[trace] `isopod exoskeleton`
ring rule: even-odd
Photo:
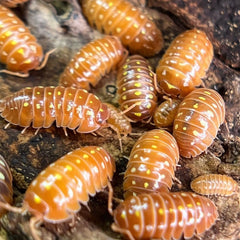
[[[201,31],[196,29],[192,29],[184,32],[175,38],[159,62],[156,70],[157,80],[161,91],[165,94],[169,95],[173,97],[178,97],[182,98],[195,89],[195,87],[200,85],[202,82],[201,78],[205,76],[205,73],[208,69],[212,60],[213,56],[213,47],[211,43],[205,33]]]
[[[205,174],[194,179],[191,183],[191,189],[195,192],[199,194],[206,195],[216,195],[229,196],[238,192],[239,188],[238,183],[229,176],[225,175],[217,174]]]
[[[0,5],[0,63],[6,64],[7,70],[1,70],[1,72],[4,72],[17,75],[18,76],[27,76],[29,71],[34,69],[38,70],[45,66],[48,56],[52,51],[48,52],[43,61],[43,53],[42,48],[37,42],[35,37],[31,34],[29,30],[24,24],[13,12],[6,8]],[[20,74],[23,73],[23,75]]]
[[[82,7],[84,15],[86,16],[91,26],[95,27],[100,31],[106,34],[117,36],[121,41],[124,46],[127,47],[132,54],[139,54],[148,57],[152,56],[158,53],[162,49],[163,45],[163,38],[161,32],[156,25],[147,15],[143,13],[129,2],[125,0],[84,0],[82,3]]]
[[[180,155],[187,158],[194,157],[200,154],[208,148],[212,143],[217,134],[220,125],[224,122],[225,118],[225,104],[223,99],[215,90],[204,88],[200,88],[193,91],[185,97],[179,106],[177,114],[174,121],[173,131],[173,135],[177,142],[179,147]]]
[[[6,7],[12,8],[17,7],[17,5],[21,4],[28,1],[29,0],[0,0],[0,4]]]
[[[172,126],[176,115],[178,110],[178,107],[181,101],[177,99],[168,99],[160,104],[155,110],[153,116],[154,125],[159,128],[167,128]]]
[[[152,115],[154,111],[157,104],[157,93],[154,84],[154,74],[151,67],[148,62],[145,58],[139,55],[133,55],[126,59],[126,61],[118,72],[117,79],[118,96],[118,100],[121,109],[125,114],[128,118],[135,122],[144,120],[148,120]]]
[[[97,130],[101,127],[105,125],[109,116],[109,112],[106,105],[101,102],[98,97],[90,93],[83,89],[67,88],[60,86],[56,87],[50,86],[52,87],[32,87],[34,88],[27,87],[15,93],[0,100],[0,111],[3,118],[11,124],[18,125],[27,129],[32,123],[32,127],[37,129],[44,128],[49,128],[56,120],[56,127],[63,127],[66,135],[67,135],[66,128],[73,129],[80,133],[89,133]]]
[[[67,87],[74,87],[89,90],[91,85],[94,87],[105,74],[110,72],[110,70],[116,68],[118,64],[122,61],[125,56],[126,52],[123,47],[120,41],[117,37],[111,36],[107,36],[96,40],[89,43],[82,47],[79,51],[70,62],[60,77],[60,85]]]
[[[175,239],[179,239],[183,236],[187,239],[193,237],[195,233],[200,234],[204,233],[207,230],[214,224],[218,216],[217,209],[213,202],[209,199],[191,192],[182,192],[168,193],[162,192],[164,193],[159,193],[141,194],[137,196],[132,196],[128,198],[114,210],[114,222],[111,227],[115,231],[125,235],[131,240],[140,239],[163,239],[168,240]]]
[[[167,191],[172,188],[172,180],[174,177],[174,172],[177,164],[179,160],[179,153],[177,144],[174,138],[171,134],[164,130],[159,129],[155,129],[144,133],[137,141],[133,147],[131,151],[128,164],[124,176],[123,188],[124,192],[124,197],[126,198],[131,195],[142,193],[158,192]]]
[[[13,195],[12,180],[12,175],[9,167],[7,163],[1,155],[0,156],[0,202],[5,203],[11,204],[12,202]],[[6,210],[0,207],[0,217],[4,214]]]

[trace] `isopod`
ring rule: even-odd
[[[28,1],[29,0],[0,0],[0,4],[6,7],[12,8],[17,7],[17,5],[21,4]]]
[[[81,204],[87,205],[90,196],[94,196],[98,192],[103,190],[107,185],[109,189],[109,197],[108,208],[111,212],[111,206],[112,188],[110,182],[115,171],[115,162],[108,152],[101,147],[93,146],[87,146],[75,150],[67,154],[51,164],[34,179],[28,188],[25,194],[22,207],[18,208],[7,205],[5,205],[7,209],[17,212],[22,213],[26,211],[30,212],[33,216],[30,221],[30,226],[34,239],[40,240],[36,230],[36,224],[39,224],[43,222],[47,223],[58,224],[70,221],[81,208]]]
[[[174,121],[173,134],[178,144],[181,156],[187,158],[194,157],[200,154],[208,148],[212,143],[217,134],[220,125],[224,122],[225,118],[225,105],[224,101],[220,95],[215,90],[204,88],[200,88],[193,91],[185,97],[179,106],[177,114]]]
[[[0,72],[3,72],[15,75],[24,77],[28,76],[28,72],[33,69],[38,70],[45,66],[47,60],[49,56],[54,50],[49,51],[45,56],[43,61],[43,53],[42,48],[37,42],[35,37],[31,34],[29,30],[19,18],[11,11],[3,6],[0,5],[0,61],[1,63],[6,64],[7,70],[1,70]]]
[[[117,36],[121,41],[124,46],[127,47],[132,54],[139,54],[148,57],[152,56],[158,53],[162,49],[163,45],[163,38],[161,32],[156,25],[147,15],[143,13],[137,8],[129,2],[125,0],[84,0],[82,3],[82,7],[84,15],[86,16],[88,20],[90,25],[96,27],[100,31],[105,33],[105,34]]]
[[[176,115],[178,110],[178,107],[181,101],[177,99],[168,99],[161,103],[155,110],[153,116],[154,125],[159,128],[167,128],[172,126]]]
[[[139,55],[132,55],[126,59],[126,61],[123,65],[119,70],[117,75],[118,101],[121,109],[125,114],[128,118],[135,122],[150,119],[157,105],[157,93],[154,84],[154,74],[151,67],[148,62],[145,58]]]
[[[131,240],[140,239],[163,239],[167,240],[174,239],[180,239],[183,234],[186,239],[192,238],[195,233],[201,234],[210,228],[215,222],[218,216],[217,209],[213,202],[209,199],[190,192],[179,192],[169,193],[164,192],[160,193],[141,194],[137,196],[132,196],[128,198],[114,210],[114,222],[111,227],[115,231],[125,235]]]
[[[216,195],[229,196],[237,192],[238,192],[239,188],[238,183],[229,176],[225,175],[217,174],[205,174],[194,179],[191,183],[191,189],[195,192],[199,194],[206,195]]]
[[[0,202],[4,203],[8,203],[11,204],[12,202],[13,195],[12,180],[12,176],[11,172],[7,163],[1,155],[0,156]],[[1,208],[1,205],[0,207],[0,217],[5,213],[5,209]]]
[[[212,44],[204,32],[196,29],[192,29],[184,32],[176,37],[171,44],[159,62],[156,70],[157,80],[161,91],[165,94],[169,95],[173,97],[178,97],[182,98],[195,89],[195,87],[201,85],[202,81],[201,78],[205,76],[205,73],[208,69],[211,63],[213,56],[213,48]]]
[[[112,69],[116,69],[117,65],[123,60],[126,54],[126,51],[123,47],[120,41],[117,37],[111,36],[105,36],[104,38],[98,39],[87,44],[79,50],[79,51],[70,62],[60,77],[60,85],[67,87],[73,87],[85,89],[90,91],[90,85],[95,87],[101,78]]]
[[[137,141],[133,147],[131,151],[128,164],[124,176],[123,188],[124,192],[124,197],[126,198],[131,195],[142,193],[158,192],[167,191],[167,193],[172,186],[172,178],[174,178],[174,172],[177,164],[179,160],[179,152],[177,144],[175,140],[171,134],[164,130],[158,129],[154,129],[143,134]]]
[[[73,129],[80,133],[88,133],[93,132],[105,125],[109,115],[108,107],[100,101],[98,97],[90,93],[83,89],[67,88],[61,86],[55,87],[52,86],[48,87],[42,87],[40,86],[31,88],[29,87],[23,89],[15,93],[0,100],[0,111],[3,118],[11,124],[18,125],[25,128],[24,130],[29,127],[32,122],[32,127],[37,129],[37,131],[41,128],[49,128],[56,120],[56,127],[63,127],[63,128],[67,136],[66,128]]]

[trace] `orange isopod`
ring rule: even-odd
[[[28,1],[29,0],[0,0],[0,4],[6,7],[13,8],[18,6],[18,5]]]
[[[229,196],[237,192],[238,192],[239,188],[238,183],[229,176],[225,175],[217,174],[205,174],[194,179],[191,183],[191,189],[195,192],[199,194],[206,195],[216,195]]]
[[[114,222],[111,227],[115,231],[125,235],[131,240],[140,239],[165,239],[163,240],[180,239],[184,234],[184,238],[188,239],[194,236],[196,231],[198,235],[203,233],[211,227],[215,222],[218,216],[217,209],[213,202],[208,198],[189,192],[175,192],[171,193],[164,192],[160,193],[141,194],[129,197],[114,210]]]
[[[87,146],[75,150],[67,154],[51,164],[34,179],[26,191],[24,198],[22,207],[18,208],[7,205],[4,206],[11,211],[22,213],[28,211],[33,215],[30,221],[30,226],[34,239],[38,240],[42,239],[38,235],[36,229],[37,225],[44,222],[47,223],[58,224],[70,221],[81,208],[81,204],[87,205],[90,196],[94,196],[98,192],[103,190],[107,185],[109,189],[108,209],[111,213],[112,188],[110,182],[115,171],[115,162],[108,152],[101,147],[95,146]]]
[[[104,38],[98,39],[87,44],[82,48],[79,51],[70,62],[60,77],[60,85],[67,87],[73,87],[85,89],[90,91],[90,85],[95,87],[101,78],[112,69],[116,68],[119,63],[125,58],[126,52],[123,47],[120,41],[117,37],[111,36],[105,36]]]
[[[7,163],[4,158],[0,155],[0,202],[3,203],[7,203],[11,204],[13,199],[13,195],[12,180],[12,175],[9,167]],[[1,208],[1,205],[0,207],[0,217],[5,213],[5,209]]]
[[[176,115],[178,110],[178,107],[181,101],[177,99],[168,99],[160,104],[155,110],[153,116],[154,125],[159,128],[167,128],[172,126]]]
[[[34,69],[38,70],[45,66],[47,60],[49,55],[53,51],[49,51],[45,56],[45,58],[42,62],[43,57],[43,53],[42,48],[37,42],[35,37],[31,34],[29,30],[19,18],[11,11],[7,8],[0,5],[0,60],[1,63],[6,64],[7,70],[1,70],[0,72],[4,72],[19,76],[28,76],[28,72]]]
[[[24,130],[29,127],[32,122],[32,127],[38,130],[41,128],[49,128],[56,120],[56,127],[63,127],[63,128],[67,136],[66,128],[73,129],[80,133],[89,133],[97,130],[101,127],[105,125],[109,116],[109,112],[107,106],[101,102],[97,96],[87,92],[85,89],[67,88],[61,86],[55,87],[52,86],[48,87],[42,87],[41,86],[32,88],[28,87],[23,89],[15,93],[0,100],[0,111],[3,118],[11,124],[18,125],[25,128]]]
[[[208,69],[212,60],[213,56],[213,47],[210,41],[204,32],[196,29],[192,29],[184,32],[175,38],[159,62],[156,70],[157,80],[161,91],[165,94],[169,95],[173,97],[178,97],[182,98],[195,89],[195,87],[200,85],[202,82],[201,78],[205,76],[205,73]]]
[[[148,57],[152,56],[158,53],[162,49],[163,45],[163,38],[161,32],[156,25],[147,15],[143,13],[137,8],[129,2],[125,0],[83,0],[82,5],[83,13],[87,18],[91,26],[95,27],[100,31],[106,34],[117,36],[125,47],[129,48],[129,51],[133,54],[139,54]]]
[[[179,152],[177,144],[174,138],[171,134],[164,130],[159,129],[155,129],[145,133],[139,138],[135,144],[132,149],[124,176],[123,188],[124,192],[124,197],[126,198],[131,195],[142,193],[158,192],[167,191],[167,193],[172,186],[172,178],[174,178],[174,172],[177,164],[179,160]]]
[[[133,55],[128,57],[123,65],[119,70],[117,76],[118,100],[121,109],[125,114],[128,118],[135,122],[150,119],[157,105],[157,93],[154,84],[154,74],[151,67],[148,62],[145,58],[139,55]]]
[[[193,91],[185,97],[179,106],[177,115],[174,121],[173,134],[178,144],[181,156],[188,158],[197,156],[207,149],[212,143],[217,134],[220,125],[224,122],[225,118],[225,105],[224,101],[220,95],[215,90],[204,88],[200,88]]]

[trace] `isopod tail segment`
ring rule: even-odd
[[[0,73],[3,73],[8,74],[14,76],[25,78],[29,77],[29,72],[16,72],[5,69],[1,69],[3,70],[0,70]],[[45,54],[45,56],[43,60],[39,66],[34,69],[35,70],[39,70],[43,69],[46,65],[50,55],[56,50],[55,48],[50,50]]]

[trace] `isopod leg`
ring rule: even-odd
[[[106,128],[107,127],[109,127],[114,130],[117,134],[117,135],[119,142],[120,147],[120,151],[123,152],[122,141],[121,135],[119,131],[116,127],[111,124],[107,124]]]
[[[11,204],[0,202],[0,208],[2,208],[8,211],[22,214],[23,213],[26,211],[24,208],[15,207],[10,205]]]
[[[4,69],[5,70],[0,70],[0,73],[4,73],[15,76],[25,78],[29,76],[29,73],[25,73],[15,72]]]
[[[39,237],[38,233],[36,228],[42,223],[42,217],[38,216],[34,217],[33,216],[30,220],[30,228],[32,235],[34,239],[35,240],[40,240],[43,239]]]
[[[118,232],[124,235],[127,235],[128,236],[129,240],[135,240],[135,239],[129,230],[125,229],[123,229],[119,227],[114,223],[111,225],[112,230],[116,232]]]
[[[40,70],[45,67],[46,64],[50,55],[51,54],[57,49],[53,49],[49,51],[48,51],[45,55],[44,59],[41,64],[42,65],[40,65],[34,70]]]
[[[113,197],[113,189],[111,184],[109,180],[108,182],[108,191],[109,189],[108,198],[108,210],[111,215],[113,215],[112,205]]]

